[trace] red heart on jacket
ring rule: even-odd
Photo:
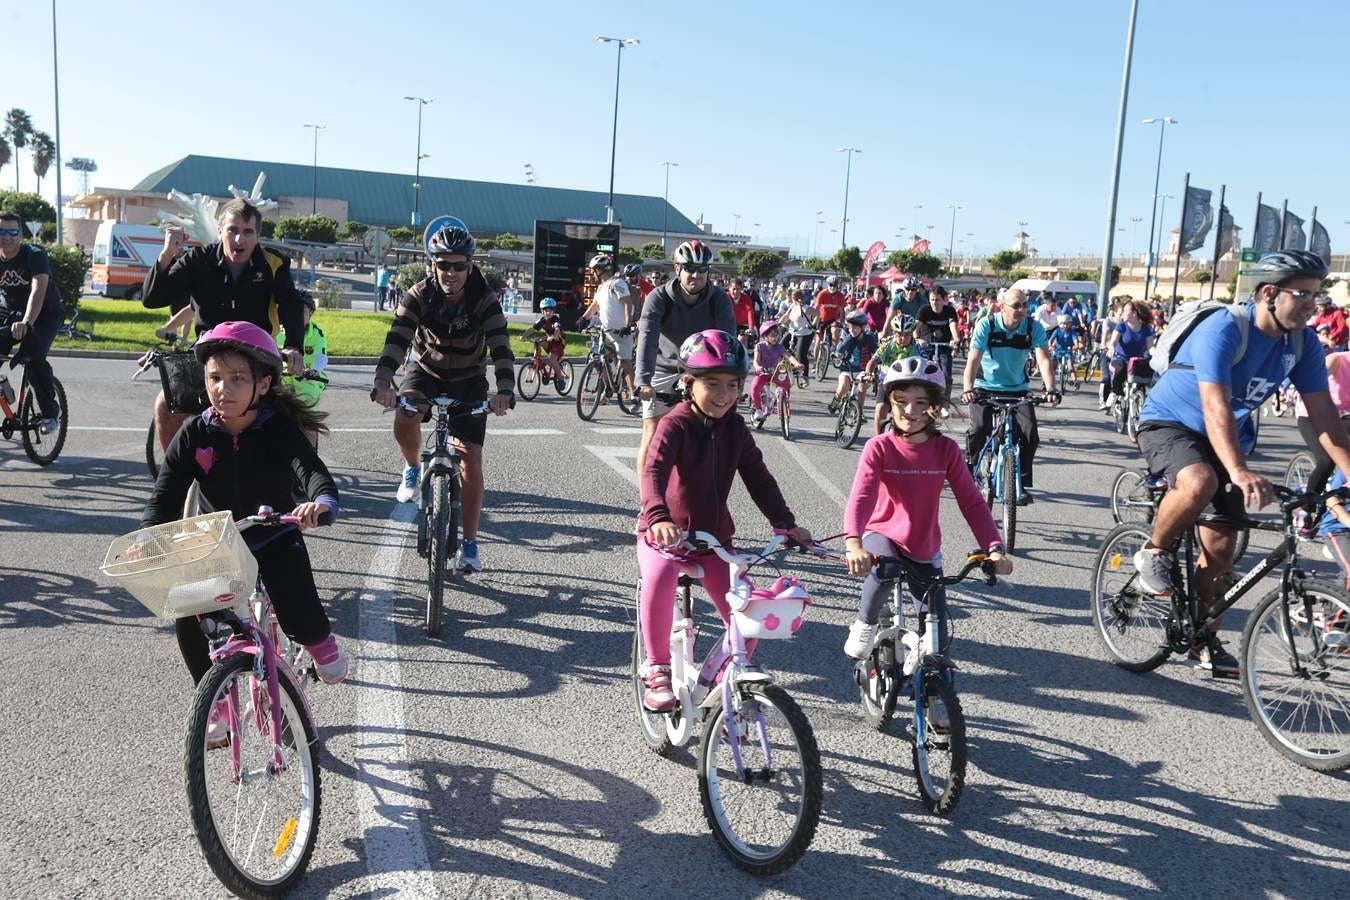
[[[194,455],[197,463],[204,475],[209,473],[214,464],[214,448],[207,447],[197,449]]]

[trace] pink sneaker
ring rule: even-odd
[[[676,705],[676,698],[673,692],[671,680],[671,666],[649,665],[644,679],[643,704],[648,710],[655,712],[667,712],[674,709]]]

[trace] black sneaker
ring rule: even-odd
[[[1035,501],[1033,496],[1029,490],[1024,489],[1016,504],[1023,507],[1034,504]]]
[[[1236,680],[1239,676],[1239,664],[1237,659],[1225,649],[1223,642],[1214,634],[1194,646],[1189,655],[1190,659],[1197,662],[1198,668],[1210,671],[1215,679]]]

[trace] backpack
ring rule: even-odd
[[[1215,300],[1197,300],[1181,304],[1163,336],[1156,343],[1150,354],[1150,365],[1156,375],[1161,376],[1172,364],[1183,342],[1197,326],[1211,315],[1225,309],[1238,327],[1240,335],[1239,345],[1233,360],[1233,366],[1241,360],[1247,347],[1250,324],[1247,311],[1250,304],[1237,305]],[[1293,332],[1293,341],[1295,365],[1302,357],[1304,341],[1304,328]]]

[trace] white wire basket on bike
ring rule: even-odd
[[[794,638],[802,626],[806,609],[810,602],[808,592],[797,580],[780,576],[769,589],[754,589],[746,596],[738,596],[734,590],[728,597],[737,626],[743,638],[757,640]]]
[[[257,582],[257,564],[228,510],[141,529],[114,539],[100,569],[107,576],[116,580],[152,613],[167,620],[217,611],[231,605],[241,617],[247,617],[247,602]]]

